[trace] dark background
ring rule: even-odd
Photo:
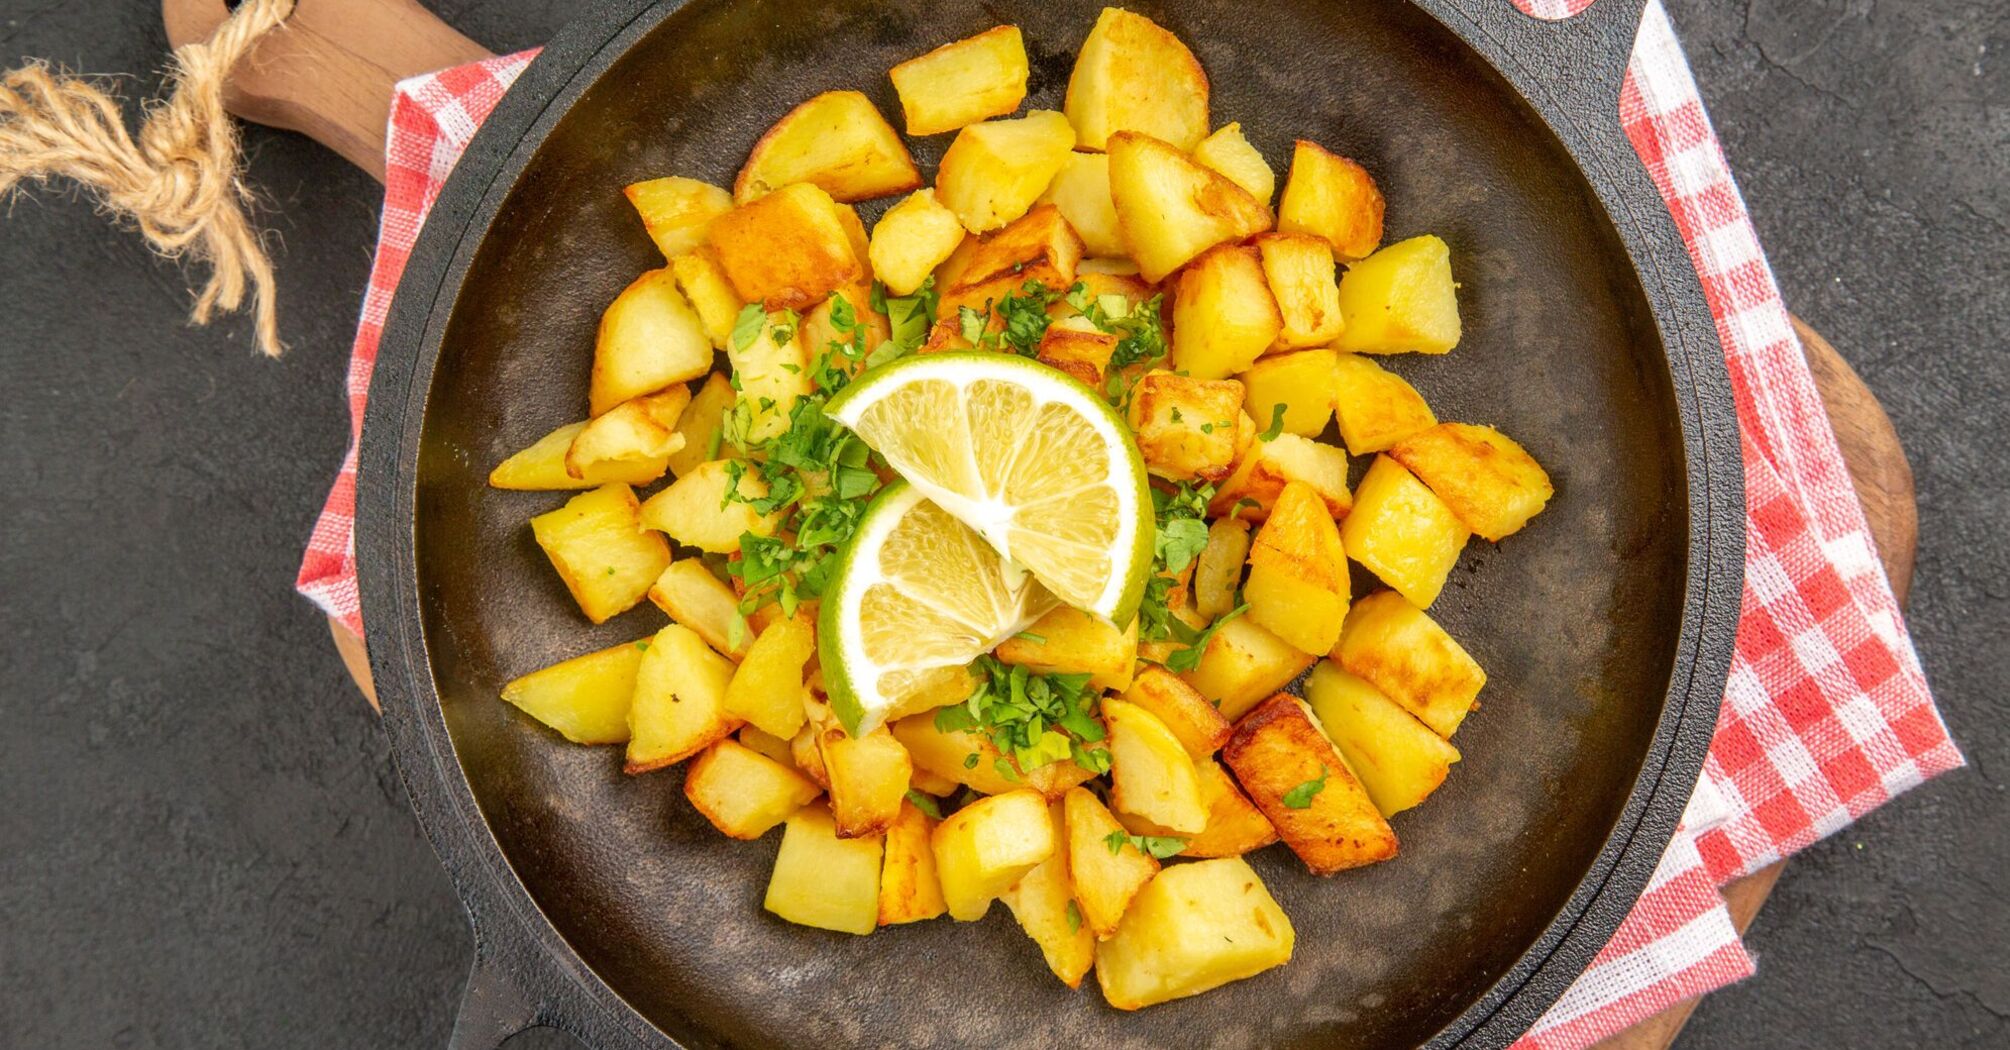
[[[329,648],[324,620],[290,589],[300,550],[348,437],[341,381],[381,199],[377,184],[304,138],[251,128],[249,177],[269,198],[261,219],[275,232],[287,359],[259,359],[240,320],[188,328],[186,278],[61,187],[14,202],[0,230],[0,766],[0,1043],[28,1047],[391,1047],[444,1045],[471,947],[457,903],[408,810],[381,731]],[[1917,471],[1922,537],[1910,618],[1930,679],[1972,767],[1914,792],[1795,859],[1749,937],[1760,976],[1709,998],[1681,1040],[1682,1047],[1996,1047],[2010,1044],[2010,824],[2002,801],[2010,605],[2010,489],[1993,455],[2004,446],[2010,293],[2003,240],[2010,213],[2010,94],[1998,65],[2010,43],[2010,10],[1999,0],[1670,0],[1671,10],[1792,309],[1832,339],[1888,406]],[[128,95],[152,94],[167,46],[151,1],[0,0],[0,65],[35,56],[93,72],[126,74]],[[501,52],[540,43],[566,16],[564,0],[434,3],[462,32]],[[564,1036],[533,1032],[512,1048],[568,1046]]]

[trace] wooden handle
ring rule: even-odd
[[[413,0],[300,0],[286,22],[262,39],[229,76],[225,104],[233,114],[250,121],[300,132],[326,145],[382,182],[385,175],[385,136],[394,87],[399,80],[490,57],[490,52],[463,36]],[[224,0],[161,0],[168,38],[174,47],[205,41],[228,14]]]

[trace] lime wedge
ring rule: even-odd
[[[856,433],[928,499],[980,534],[1009,564],[1022,566],[1060,601],[1122,626],[1134,616],[1150,569],[1154,538],[1146,473],[1133,438],[1117,413],[1090,388],[1047,366],[1006,353],[952,352],[908,357],[865,373],[829,402],[825,412]]]
[[[822,601],[818,634],[820,664],[833,709],[852,736],[863,736],[890,719],[966,700],[975,684],[967,665],[1053,608],[1054,599],[1024,572],[1007,565],[979,535],[923,496],[919,488],[896,480],[875,497],[843,554]]]

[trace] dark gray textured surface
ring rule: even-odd
[[[252,130],[252,178],[270,197],[291,355],[279,364],[256,359],[238,322],[188,330],[181,275],[61,192],[18,203],[0,230],[0,475],[8,494],[0,515],[0,725],[0,1041],[19,1046],[440,1046],[470,948],[457,906],[407,811],[374,718],[348,686],[318,617],[290,592],[298,551],[347,434],[339,382],[374,228],[377,186],[298,137]],[[1751,935],[1762,976],[1711,998],[1683,1040],[1687,1047],[1999,1046],[2010,1040],[2010,906],[2004,902],[2010,835],[1997,776],[2010,751],[2003,726],[2010,499],[1991,452],[2006,421],[2003,333],[2010,325],[2002,236],[2010,203],[2010,93],[1997,66],[2010,34],[2000,3],[1755,0],[1743,6],[1680,0],[1672,9],[1792,307],[1831,338],[1887,402],[1918,471],[1923,537],[1912,617],[1922,656],[1972,768],[1916,792],[1797,859]],[[128,90],[149,90],[165,46],[150,5],[0,0],[0,64],[33,54],[80,68],[138,74]],[[439,4],[448,20],[493,49],[527,46],[550,34],[564,3]],[[527,1036],[516,1047],[564,1045],[562,1037]]]

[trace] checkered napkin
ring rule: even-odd
[[[1535,1050],[1577,1050],[1671,1005],[1749,975],[1753,969],[1716,888],[1831,834],[1898,793],[1963,762],[1937,714],[1788,316],[1666,14],[1649,3],[1619,103],[1623,125],[1671,210],[1696,264],[1726,352],[1741,424],[1748,505],[1746,572],[1742,616],[1720,722],[1697,796],[1638,906],[1584,974],[1518,1045]],[[390,118],[385,209],[347,382],[353,442],[308,547],[297,584],[300,591],[354,631],[361,632],[353,537],[356,453],[369,381],[392,294],[428,209],[477,127],[533,56],[525,52],[416,78],[400,84]],[[1567,17],[1591,0],[1515,0],[1525,11],[1543,17]]]

